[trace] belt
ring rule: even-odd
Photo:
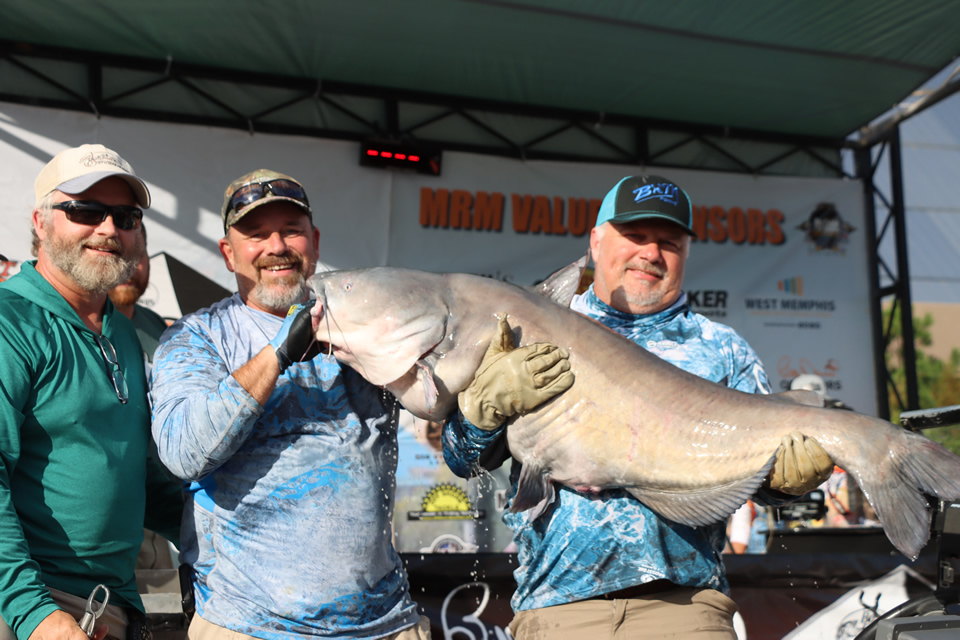
[[[615,600],[616,599],[631,599],[641,597],[676,588],[676,585],[668,580],[663,579],[660,579],[619,590],[601,594],[591,599]]]

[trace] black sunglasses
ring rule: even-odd
[[[267,196],[274,196],[291,198],[300,202],[309,208],[309,202],[306,194],[301,185],[290,180],[284,179],[277,179],[267,182],[246,184],[240,187],[231,195],[227,212],[239,212],[246,207]]]
[[[95,226],[103,222],[108,215],[112,216],[114,224],[117,228],[124,230],[133,230],[139,228],[144,213],[139,207],[122,205],[118,206],[110,206],[94,201],[67,201],[53,204],[51,208],[63,211],[70,221],[79,224]]]

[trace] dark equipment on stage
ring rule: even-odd
[[[937,544],[938,554],[938,580],[937,589],[951,589],[960,575],[960,503],[940,500],[937,506],[932,525],[932,532]],[[937,409],[910,411],[902,413],[900,419],[902,425],[906,428],[914,431],[956,424],[960,424],[960,404]]]
[[[936,505],[931,531],[937,547],[937,585],[933,592],[910,600],[890,610],[872,623],[856,636],[855,640],[937,640],[960,637],[960,597],[960,588],[955,584],[960,575],[960,503],[940,500]],[[942,408],[911,411],[900,413],[901,426],[913,431],[960,424],[960,404]]]
[[[404,142],[368,139],[363,141],[360,146],[360,165],[369,167],[410,169],[422,174],[439,176],[441,172],[441,164],[442,154],[440,150],[417,142]]]
[[[818,520],[824,518],[827,512],[824,491],[818,489],[809,492],[788,504],[783,505],[776,508],[778,515],[779,521],[804,520]]]

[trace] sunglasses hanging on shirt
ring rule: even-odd
[[[127,383],[120,367],[116,352],[112,344],[105,336],[99,335],[95,335],[96,341],[101,351],[104,361],[107,366],[107,372],[116,392],[118,399],[122,404],[127,404],[129,397]]]

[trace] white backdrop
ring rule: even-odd
[[[760,354],[775,387],[783,387],[798,373],[818,373],[826,379],[831,395],[864,412],[875,412],[867,282],[867,261],[859,183],[840,180],[777,178],[629,166],[520,161],[452,152],[444,154],[441,177],[360,167],[355,143],[118,119],[7,104],[0,105],[0,193],[2,197],[0,251],[15,263],[30,259],[29,214],[33,204],[32,182],[43,165],[62,148],[96,141],[117,150],[149,185],[154,201],[146,216],[151,255],[163,250],[231,290],[236,287],[215,246],[223,232],[219,212],[224,186],[244,172],[264,167],[290,174],[304,183],[314,209],[314,220],[321,231],[321,261],[333,268],[389,265],[484,274],[522,284],[530,284],[584,254],[590,234],[582,218],[623,175],[654,172],[677,181],[691,196],[700,217],[708,220],[688,262],[686,285],[699,311],[740,331]],[[833,240],[818,248],[803,228],[820,203],[830,204],[840,217],[825,236]],[[484,202],[497,202],[495,194],[502,194],[500,230],[480,229],[462,223],[462,214],[477,216]],[[739,242],[717,235],[720,229],[736,239],[742,230],[753,231],[752,240]],[[446,224],[441,224],[444,196],[447,200]],[[17,264],[7,265],[7,274],[16,272]]]

